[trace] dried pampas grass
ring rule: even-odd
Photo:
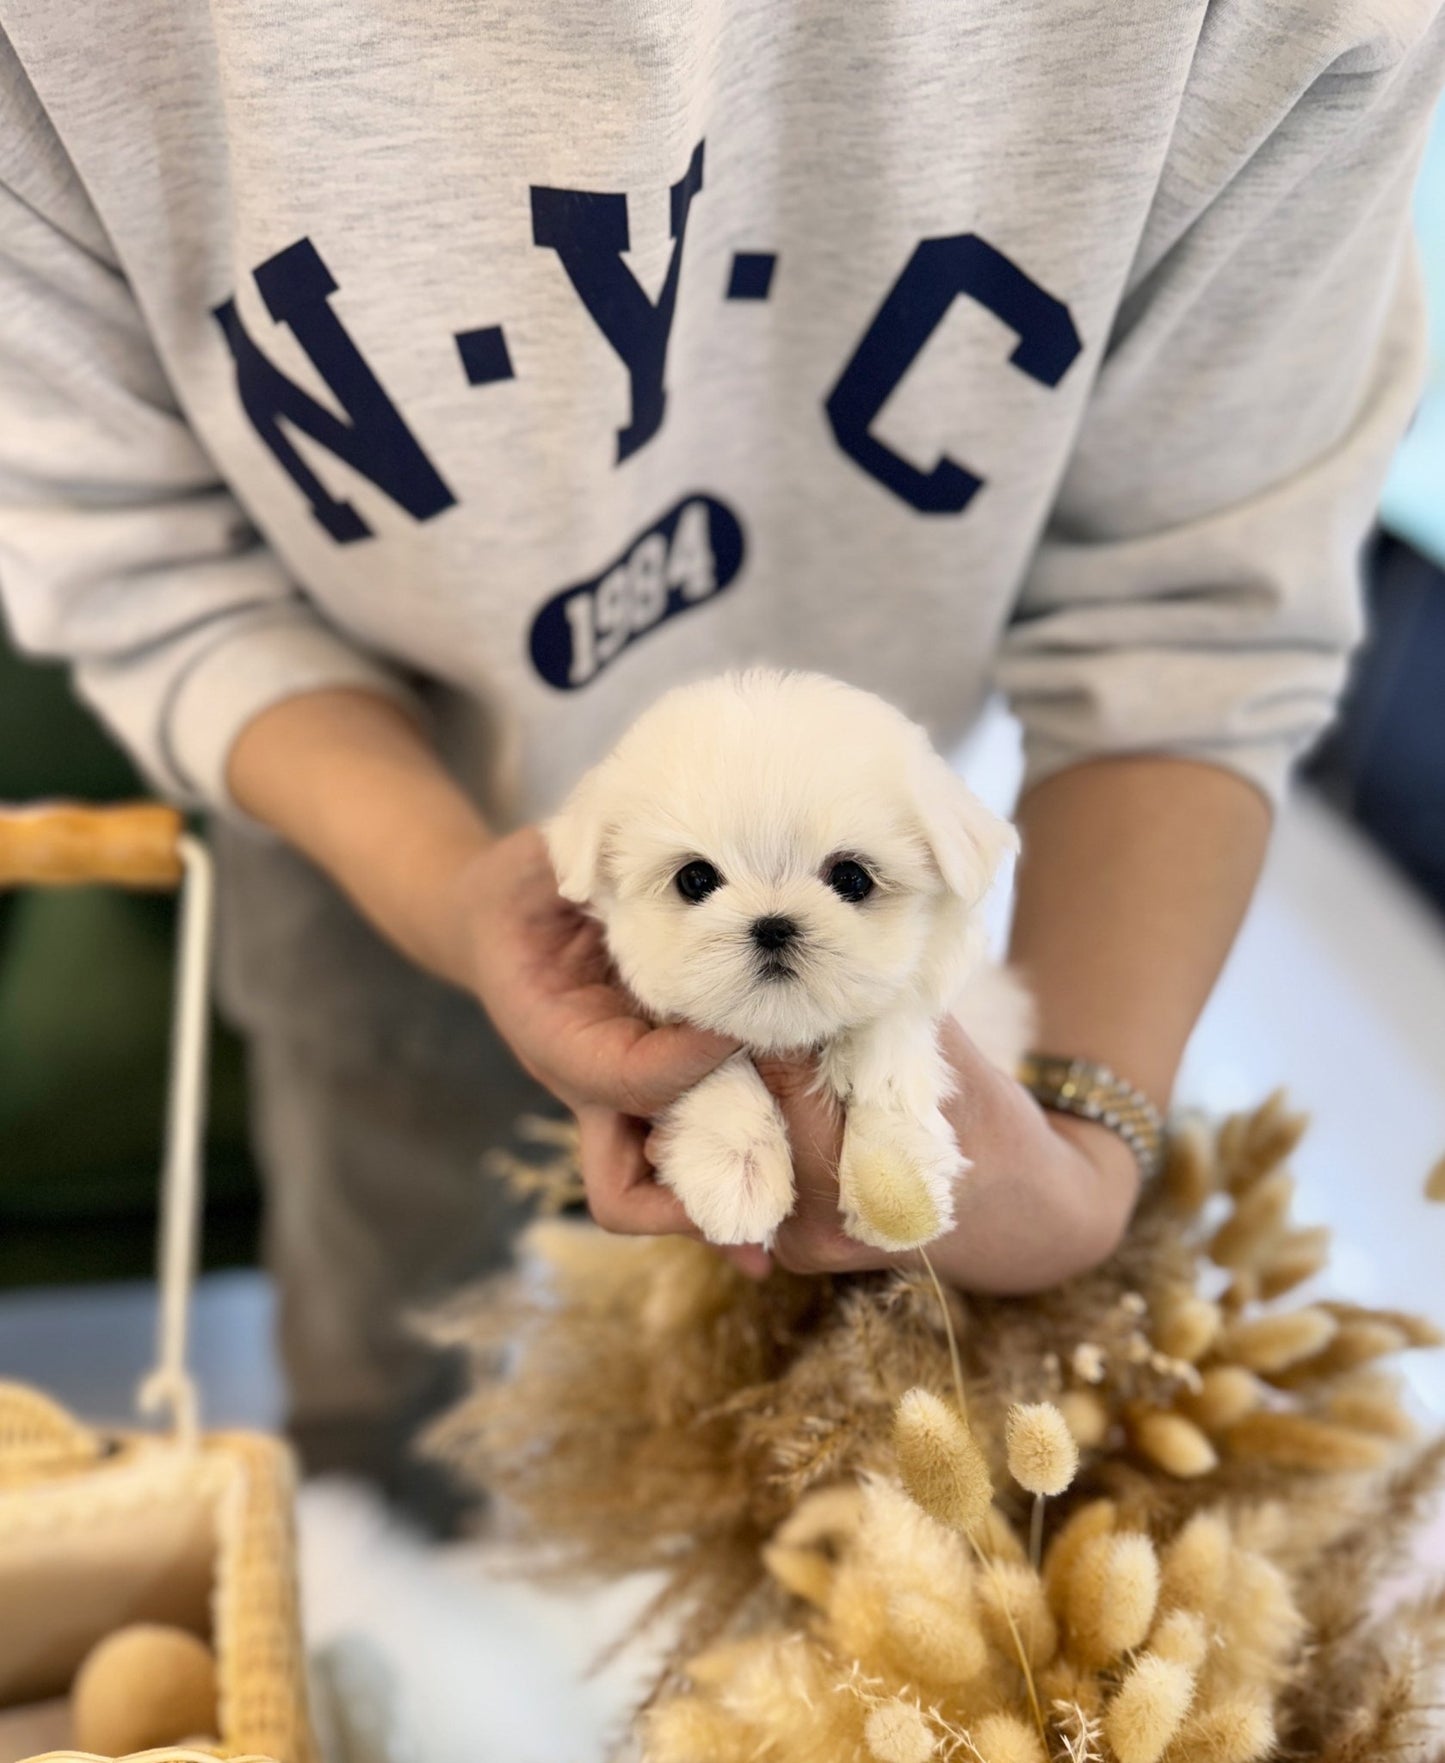
[[[1438,1711],[1445,1646],[1445,1591],[1380,1610],[1378,1589],[1401,1565],[1445,1470],[1445,1440],[1421,1444],[1382,1361],[1440,1338],[1422,1319],[1348,1304],[1281,1302],[1325,1263],[1324,1233],[1291,1224],[1293,1184],[1283,1166],[1304,1125],[1278,1097],[1213,1129],[1185,1124],[1127,1242],[1107,1266],[1056,1292],[1012,1300],[939,1293],[926,1272],[750,1284],[710,1251],[682,1239],[623,1241],[559,1220],[532,1229],[520,1271],[457,1304],[436,1331],[474,1356],[474,1393],[437,1429],[434,1448],[485,1486],[537,1572],[661,1572],[673,1643],[667,1668],[630,1740],[647,1763],[1201,1763],[1445,1761]],[[565,1145],[550,1144],[544,1190],[569,1181]]]

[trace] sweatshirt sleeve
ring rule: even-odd
[[[1273,800],[1283,792],[1292,763],[1330,721],[1362,623],[1359,559],[1392,454],[1412,415],[1425,368],[1423,307],[1409,226],[1410,194],[1445,62],[1443,17],[1436,4],[1414,6],[1414,31],[1330,51],[1307,75],[1263,65],[1270,46],[1230,23],[1230,7],[1211,7],[1195,66],[1210,102],[1185,100],[1174,144],[1057,498],[1002,645],[997,674],[1024,728],[1027,784],[1091,756],[1145,751],[1191,757],[1237,770]]]
[[[227,805],[223,775],[230,746],[242,727],[266,706],[306,690],[346,684],[404,696],[401,681],[338,634],[299,593],[225,488],[181,412],[108,241],[32,92],[0,37],[0,106],[7,120],[0,152],[0,595],[15,642],[25,653],[69,661],[78,692],[126,746],[159,790],[185,801]]]

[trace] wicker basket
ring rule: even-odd
[[[114,1763],[214,1763],[214,1753],[195,1750],[161,1748],[131,1755]],[[113,1763],[90,1753],[71,1751],[58,1751],[47,1754],[46,1763]],[[236,1755],[230,1758],[229,1763],[273,1763],[273,1760],[257,1755]]]
[[[172,1622],[206,1638],[216,1658],[219,1732],[216,1752],[170,1749],[145,1753],[148,1763],[204,1763],[214,1754],[314,1763],[318,1751],[308,1715],[297,1589],[291,1460],[281,1441],[260,1434],[202,1432],[185,1355],[198,1223],[210,948],[211,880],[208,856],[169,809],[148,807],[106,811],[59,808],[0,813],[0,885],[104,881],[129,886],[173,887],[184,882],[163,1198],[157,1367],[141,1388],[140,1407],[168,1416],[165,1430],[101,1434],[79,1422],[46,1396],[18,1384],[0,1383],[0,1750],[7,1715],[66,1693],[86,1652],[109,1633],[134,1622]],[[45,1763],[80,1757],[78,1752],[49,1751]]]

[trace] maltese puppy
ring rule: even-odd
[[[954,1183],[968,1166],[942,1110],[952,1078],[938,1045],[938,1021],[951,1010],[998,1065],[1010,1070],[1027,1047],[1028,1004],[1013,977],[985,961],[980,904],[1017,835],[971,793],[916,726],[879,698],[818,675],[757,670],[673,689],[640,717],[609,756],[584,776],[545,832],[561,895],[597,916],[621,980],[653,1021],[684,1021],[738,1039],[744,1046],[659,1118],[660,1175],[710,1242],[768,1244],[794,1205],[792,1160],[783,1120],[749,1055],[817,1053],[820,1084],[847,1109],[838,1181],[845,1228],[858,1240],[890,1252],[923,1245],[951,1227]]]

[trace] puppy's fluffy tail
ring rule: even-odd
[[[992,963],[983,963],[972,973],[962,992],[954,1001],[952,1014],[990,1061],[1011,1074],[1016,1073],[1024,1055],[1032,1049],[1036,1027],[1036,1012],[1032,996],[1016,970]]]

